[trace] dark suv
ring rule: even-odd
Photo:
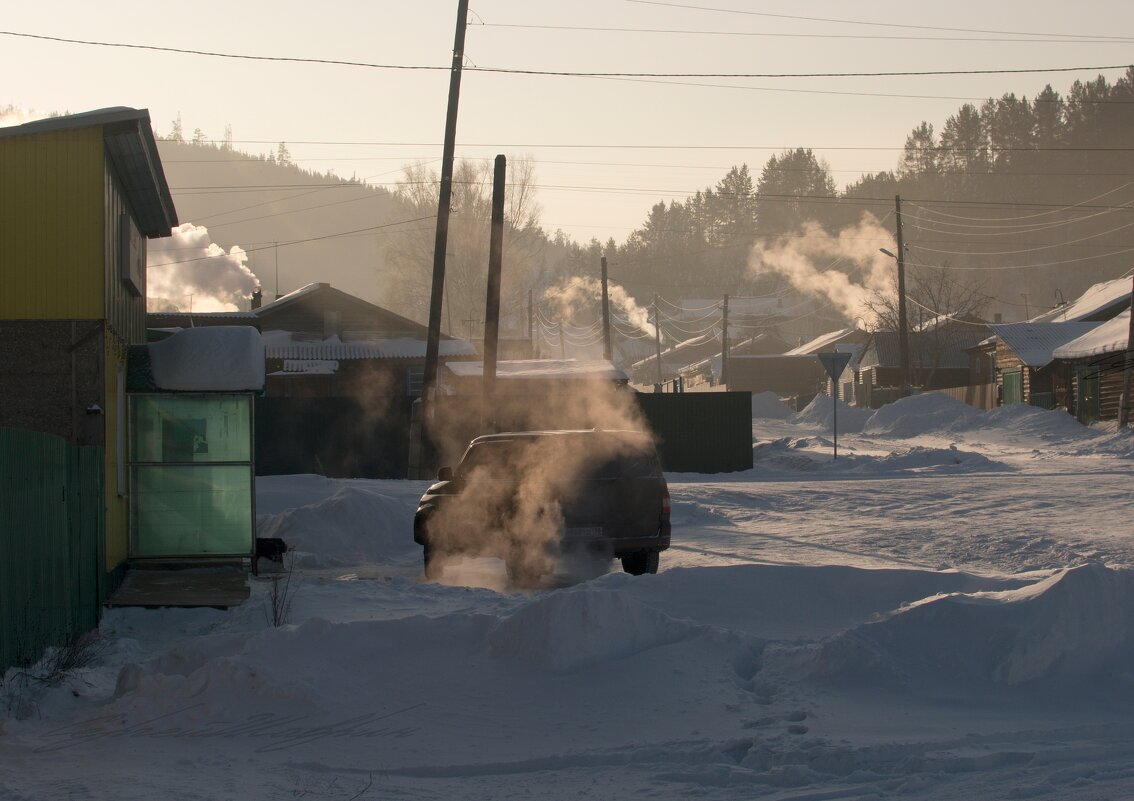
[[[636,575],[658,572],[659,553],[670,545],[670,497],[652,439],[646,434],[631,431],[587,430],[583,431],[532,431],[492,434],[473,439],[457,466],[440,468],[437,482],[423,494],[414,521],[414,540],[423,546],[426,577],[439,576],[443,557],[454,555],[488,555],[502,557],[514,582],[532,581],[553,573],[559,556],[580,551],[607,558],[620,558],[624,571]]]

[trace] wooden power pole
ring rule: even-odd
[[[1134,340],[1134,283],[1132,283],[1130,318],[1124,365],[1122,404],[1120,411],[1119,428],[1126,427],[1130,422],[1132,402],[1131,392],[1134,387]]]
[[[728,376],[729,343],[728,332],[729,298],[727,292],[723,297],[722,318],[722,338],[721,361],[721,370],[720,383],[727,386]]]
[[[490,422],[495,387],[498,349],[504,217],[506,158],[503,154],[495,156],[490,241],[484,336],[483,373],[485,403],[484,407],[485,423]]]
[[[897,259],[898,297],[899,361],[901,389],[900,393],[902,397],[908,396],[912,385],[909,346],[909,334],[905,284],[904,245],[901,212],[901,202],[900,195],[895,195],[895,204]]]
[[[439,348],[441,315],[444,295],[447,239],[451,200],[454,163],[456,129],[468,10],[468,0],[458,0],[458,9],[448,101],[439,193],[430,306],[423,383],[423,402],[426,406],[422,427],[423,433],[429,424],[431,397],[436,384]]]
[[[604,254],[600,259],[601,270],[602,312],[603,334],[603,357],[607,362],[612,361],[612,353],[610,333],[610,323],[609,304],[607,258]]]

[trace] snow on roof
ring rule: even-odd
[[[1028,366],[1038,368],[1045,366],[1053,360],[1053,352],[1058,348],[1086,334],[1101,324],[1097,322],[1055,322],[1043,323],[1025,322],[1023,323],[997,324],[991,326],[996,336]]]
[[[266,358],[292,360],[328,360],[425,358],[426,341],[409,338],[357,341],[343,341],[336,337],[314,341],[295,340],[288,331],[270,331],[264,333]],[[443,340],[439,340],[439,355],[443,357],[470,356],[477,354],[475,347],[466,340]]]
[[[1131,287],[1131,278],[1120,278],[1114,280],[1095,284],[1075,300],[1032,318],[1029,322],[1057,322],[1080,321],[1090,316],[1101,313],[1113,307],[1121,307],[1129,302]]]
[[[1089,332],[1055,349],[1053,356],[1058,359],[1074,359],[1090,357],[1125,350],[1128,345],[1130,318],[1130,311],[1127,310],[1114,318],[1099,325]]]
[[[846,337],[855,333],[856,329],[852,328],[844,328],[818,336],[812,340],[786,352],[784,355],[792,356],[803,355],[812,355],[822,351]]]
[[[611,380],[628,381],[628,375],[606,360],[542,359],[532,360],[498,361],[496,375],[497,379],[564,379],[587,380]],[[483,376],[483,362],[479,361],[447,363],[446,368],[455,375],[462,378],[477,378]]]
[[[258,330],[249,326],[211,326],[182,330],[163,340],[148,345],[152,375],[157,389],[175,391],[261,391],[265,382],[265,366],[264,345]]]

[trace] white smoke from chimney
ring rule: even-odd
[[[601,281],[595,278],[576,276],[545,291],[544,297],[557,305],[560,316],[572,323],[584,308],[593,309],[601,305],[602,291]],[[612,309],[620,311],[634,328],[652,335],[653,330],[649,311],[639,305],[620,285],[608,280],[608,297]]]
[[[893,248],[893,237],[874,216],[866,213],[856,226],[842,229],[836,237],[828,233],[816,222],[810,221],[804,224],[799,235],[757,242],[750,253],[749,269],[756,273],[773,273],[786,277],[797,291],[818,298],[826,299],[848,319],[865,318],[867,323],[874,322],[868,306],[869,301],[894,294],[895,261],[879,251],[881,247]]]
[[[167,310],[203,312],[240,310],[243,301],[260,282],[246,264],[247,256],[242,248],[233,245],[227,252],[212,240],[206,227],[185,223],[173,229],[171,237],[148,240],[147,245],[147,306],[152,311]]]

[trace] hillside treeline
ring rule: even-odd
[[[1104,78],[1075,82],[1063,96],[1049,85],[1032,99],[1010,93],[978,105],[965,104],[941,123],[922,121],[908,135],[899,162],[892,171],[865,175],[839,192],[826,164],[810,150],[798,149],[771,156],[755,179],[746,165],[735,166],[719,182],[683,202],[656,203],[641,226],[616,250],[620,274],[634,293],[645,297],[654,292],[676,297],[696,292],[718,295],[728,292],[766,293],[776,291],[783,278],[757,278],[747,267],[752,240],[795,235],[808,220],[833,233],[870,213],[894,231],[894,195],[902,195],[905,240],[911,269],[949,269],[960,280],[983,287],[992,308],[1013,319],[1129,270],[1134,252],[1134,109],[1134,67],[1112,85]]]

